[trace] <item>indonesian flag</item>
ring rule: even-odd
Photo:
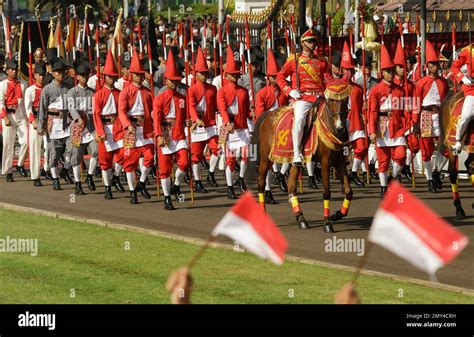
[[[368,239],[406,260],[416,267],[433,276],[439,268],[451,261],[459,254],[468,243],[468,238],[442,219],[422,202],[397,182],[393,181],[388,188],[387,192],[374,217]]]
[[[250,192],[245,192],[234,205],[226,214],[217,225],[211,233],[214,237],[220,234],[227,236],[236,241],[249,251],[264,259],[269,259],[276,264],[283,264],[285,253],[288,247],[287,241],[270,217],[261,208],[257,201]]]

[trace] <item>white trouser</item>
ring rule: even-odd
[[[294,118],[292,131],[292,135],[293,147],[294,153],[293,162],[298,161],[302,162],[301,146],[301,142],[305,125],[306,118],[309,111],[313,107],[314,103],[301,100],[299,100],[294,103]]]
[[[29,158],[30,162],[31,180],[40,179],[40,166],[41,156],[43,141],[43,136],[39,135],[37,131],[33,128],[33,124],[29,124]],[[44,162],[47,162],[46,158]]]
[[[28,131],[27,120],[18,111],[18,115],[14,114],[6,114],[10,122],[10,126],[5,126],[5,120],[2,119],[3,148],[2,165],[2,174],[12,173],[15,140],[17,133],[20,147],[18,162],[18,166],[23,166],[25,160],[27,155],[28,147]]]
[[[44,152],[44,163],[43,168],[45,171],[49,171],[49,150],[47,137],[45,134],[43,137],[42,135],[42,140]]]
[[[470,95],[469,95],[465,97],[462,109],[461,115],[458,121],[457,125],[456,136],[456,140],[461,140],[461,138],[464,134],[465,133],[470,121],[474,116],[474,96]]]

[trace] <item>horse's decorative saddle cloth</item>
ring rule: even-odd
[[[464,100],[464,96],[460,95],[454,104],[449,122],[446,130],[445,145],[449,147],[455,144],[456,138],[456,127],[458,120],[460,117]],[[471,120],[466,132],[461,141],[464,145],[464,150],[470,153],[474,153],[474,121]]]

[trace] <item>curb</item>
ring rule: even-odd
[[[157,236],[163,238],[184,242],[200,246],[206,245],[206,240],[171,233],[137,227],[132,225],[113,223],[95,219],[76,216],[50,211],[16,205],[8,203],[0,202],[0,208],[8,210],[23,212],[50,217],[65,220],[78,221],[110,228],[122,230],[128,230],[140,233]],[[374,276],[386,278],[397,281],[404,282],[457,293],[474,297],[474,290],[426,280],[418,279],[364,269],[359,271],[361,275]],[[295,256],[287,255],[285,260],[335,269],[353,273],[357,268],[299,257]],[[244,252],[244,249],[235,249],[234,245],[216,242],[211,242],[208,247]]]

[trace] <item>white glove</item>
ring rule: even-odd
[[[461,81],[465,84],[469,86],[472,84],[471,80],[466,76],[464,76]]]
[[[451,149],[455,155],[459,155],[461,153],[462,149],[462,145],[460,141],[456,141],[456,142],[451,148]]]
[[[289,96],[296,100],[300,99],[301,98],[301,94],[298,90],[294,89],[290,91]]]

